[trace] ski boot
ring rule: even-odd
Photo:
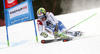
[[[45,38],[49,37],[47,36],[49,35],[44,32],[43,31],[40,35],[44,37]]]
[[[67,36],[63,34],[59,34],[61,35],[58,35],[58,37],[62,38],[66,38]]]
[[[61,35],[60,37],[63,41],[64,42],[72,40],[73,38],[65,35]]]
[[[75,37],[80,36],[82,36],[84,34],[80,31],[76,31],[74,35]]]
[[[67,36],[65,35],[61,35],[60,38],[67,38]]]

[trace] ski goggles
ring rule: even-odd
[[[43,13],[39,13],[38,16],[39,19],[41,19],[45,18],[45,15]]]

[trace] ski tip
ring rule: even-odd
[[[43,41],[42,39],[41,43],[45,43],[44,39]]]
[[[68,40],[64,39],[63,42],[66,42]]]
[[[71,41],[72,39],[73,38],[69,39],[63,39],[63,42]]]

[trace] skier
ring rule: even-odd
[[[62,34],[62,35],[58,35],[63,32],[66,31],[65,34],[68,34],[72,36],[81,36],[82,32],[79,31],[66,31],[67,30],[66,27],[62,23],[61,21],[58,20],[54,17],[53,13],[50,12],[46,12],[46,10],[44,8],[41,7],[41,8],[40,8],[37,10],[37,16],[38,16],[37,24],[38,24],[38,30],[39,30],[39,33],[41,36],[45,37],[45,38],[48,37],[48,34],[45,31],[49,32],[49,33],[52,33],[54,35],[54,38],[61,37],[62,38],[66,37],[65,35]],[[42,28],[45,27],[45,29]],[[44,31],[45,30],[45,31]]]

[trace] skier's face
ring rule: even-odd
[[[47,19],[44,17],[45,18],[41,19],[43,22]]]

